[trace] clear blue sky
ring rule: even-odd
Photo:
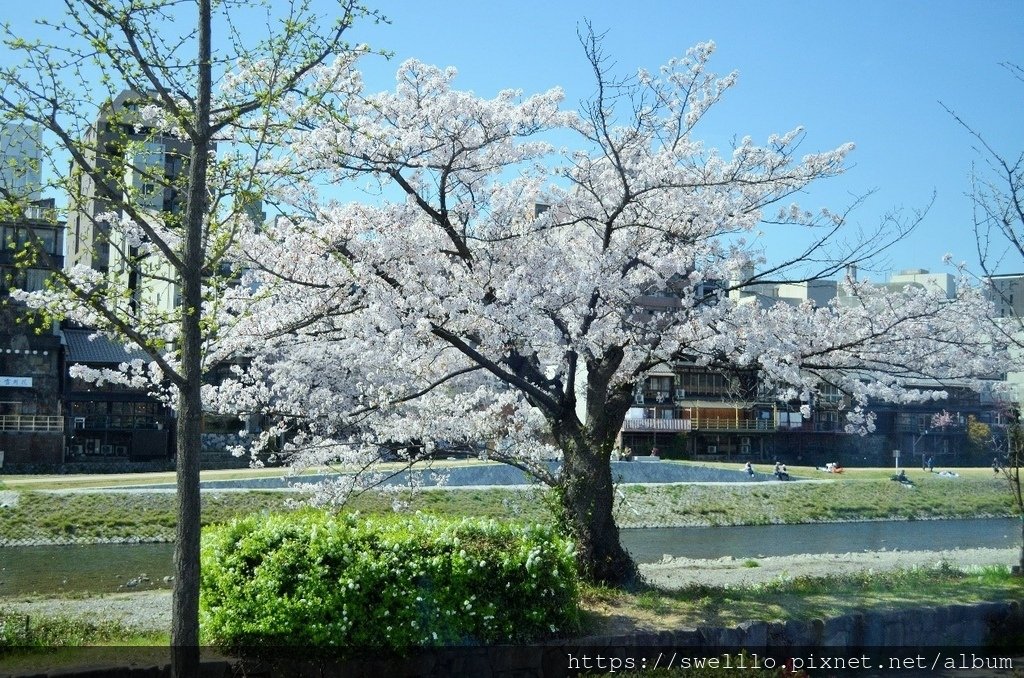
[[[848,173],[800,200],[807,206],[841,208],[855,195],[878,189],[853,219],[869,229],[889,210],[923,208],[936,191],[936,201],[922,227],[892,252],[882,267],[943,269],[942,258],[947,251],[970,263],[975,259],[967,178],[976,156],[969,137],[938,104],[941,100],[984,133],[994,146],[1012,157],[1024,149],[1024,86],[997,64],[1008,61],[1024,65],[1024,4],[1021,0],[824,2],[820,1],[671,1],[627,3],[563,0],[504,2],[447,2],[422,0],[379,5],[394,23],[365,32],[371,44],[394,50],[396,62],[410,57],[459,68],[461,86],[487,96],[506,86],[533,92],[560,84],[571,105],[593,92],[593,82],[575,34],[583,18],[589,19],[597,31],[607,31],[605,48],[624,74],[643,66],[652,70],[699,41],[714,40],[718,48],[712,64],[719,73],[739,70],[739,83],[705,122],[701,134],[718,145],[750,133],[756,140],[801,125],[807,129],[806,150],[821,150],[852,140],[857,146]]]
[[[739,83],[699,129],[703,137],[718,146],[748,134],[759,140],[800,125],[807,129],[806,151],[830,148],[850,140],[857,145],[848,173],[799,199],[807,207],[843,208],[853,195],[878,190],[853,218],[868,230],[889,210],[923,208],[935,190],[937,199],[924,224],[881,263],[883,269],[917,267],[941,270],[944,253],[969,262],[975,260],[968,191],[970,166],[977,158],[970,138],[937,103],[943,101],[980,130],[997,149],[1014,158],[1024,147],[1024,86],[997,64],[1006,61],[1024,65],[1024,3],[1020,0],[875,0],[863,2],[785,1],[666,1],[632,3],[570,0],[469,1],[405,0],[371,3],[391,19],[391,25],[355,27],[351,39],[395,52],[394,62],[363,65],[371,90],[391,88],[396,65],[408,57],[459,69],[459,85],[488,97],[504,87],[522,88],[526,94],[560,85],[570,106],[591,94],[593,81],[575,34],[583,19],[589,19],[597,31],[607,31],[605,49],[625,75],[642,66],[652,70],[697,42],[712,39],[719,47],[711,65],[720,73],[739,70]],[[5,16],[15,26],[53,6],[51,0],[5,7]]]

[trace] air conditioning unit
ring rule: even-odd
[[[715,445],[708,445],[707,448],[707,453],[710,454],[717,454],[717,446]]]
[[[675,400],[680,401],[685,400],[686,396],[685,389],[675,389]]]
[[[100,445],[100,454],[102,455],[109,456],[113,454],[113,446],[108,444],[109,445]]]

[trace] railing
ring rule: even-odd
[[[837,422],[824,421],[820,422],[805,422],[793,425],[787,424],[780,424],[777,428],[778,432],[813,433],[841,433],[845,432],[845,425]]]
[[[640,418],[638,419],[625,419],[622,428],[623,431],[687,431],[691,428],[689,419],[671,419],[649,418]]]
[[[161,419],[151,415],[88,415],[68,417],[71,430],[116,430],[157,429],[162,427]]]
[[[622,430],[627,432],[650,431],[689,431],[694,430],[717,431],[775,431],[777,428],[774,422],[761,419],[744,419],[738,420],[731,418],[670,419],[654,418],[642,418],[630,419],[624,419]]]
[[[692,425],[692,430],[737,431],[773,431],[777,429],[775,423],[769,420],[761,419],[737,419],[725,417],[726,418],[702,418],[691,421]]]
[[[914,424],[901,424],[897,423],[895,426],[895,433],[919,435],[926,434],[935,434],[939,435],[946,434],[962,434],[966,432],[966,426],[961,424],[955,424],[942,428],[936,428],[924,427]],[[991,426],[992,424],[984,422]]]
[[[63,416],[43,415],[0,415],[0,431],[37,432],[62,432],[64,428],[64,420]]]

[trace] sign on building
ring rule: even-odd
[[[0,387],[23,388],[28,388],[32,387],[32,377],[0,376]]]

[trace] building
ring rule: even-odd
[[[67,435],[67,462],[115,462],[165,460],[173,455],[173,418],[170,409],[153,398],[143,389],[135,389],[108,383],[100,384],[68,377],[65,396],[66,408],[69,425]],[[97,369],[116,369],[119,364],[138,359],[149,362],[148,356],[140,351],[132,351],[88,329],[64,329],[63,334],[66,346],[67,362]]]
[[[994,315],[999,326],[1011,341],[1010,351],[1012,362],[1018,366],[1024,364],[1024,273],[994,275],[986,277],[986,298],[992,303]],[[1024,371],[1010,371],[1006,376],[1015,403],[1024,403]]]
[[[909,285],[918,286],[927,290],[942,293],[948,300],[956,297],[956,279],[951,273],[932,273],[926,269],[906,269],[890,276],[889,281],[885,286],[890,289],[899,290]]]
[[[113,267],[114,272],[129,277],[140,275],[132,266],[139,251],[120,237],[111,242],[110,228],[100,216],[113,212],[122,217],[117,207],[126,197],[143,212],[173,214],[180,213],[184,199],[180,183],[190,150],[190,144],[186,141],[157,133],[144,119],[141,110],[147,98],[135,92],[125,91],[106,104],[87,135],[84,154],[102,180],[75,166],[71,167],[73,191],[68,212],[67,266],[83,265],[105,273]]]
[[[845,432],[846,412],[851,405],[848,397],[828,385],[808,400],[783,400],[760,382],[757,370],[702,365],[682,355],[676,361],[649,374],[634,394],[634,402],[623,423],[618,445],[640,455],[656,450],[665,457],[742,462],[780,459],[789,463],[823,465],[831,460],[850,465],[894,465],[897,450],[904,464],[920,464],[929,455],[940,465],[990,463],[991,456],[980,452],[968,435],[970,421],[990,429],[994,445],[1003,433],[1005,414],[989,389],[979,393],[962,383],[921,382],[907,385],[915,389],[946,391],[948,398],[913,404],[871,403],[869,408],[875,415],[875,431],[865,436]],[[761,283],[730,291],[730,298],[739,304],[756,303],[766,307],[779,303],[825,305],[842,293],[836,282],[825,280],[796,283]],[[950,299],[956,295],[955,279],[949,274],[933,274],[919,268],[892,275],[884,287],[893,291],[912,285],[937,290]],[[655,311],[673,307],[670,299],[642,297],[637,306]],[[939,414],[945,414],[941,427],[935,423]],[[856,280],[855,268],[847,273]]]
[[[988,276],[984,279],[988,284],[986,291],[986,296],[993,304],[996,317],[1003,318],[1024,318],[1024,274],[1003,274]]]
[[[20,218],[0,222],[0,464],[57,464],[63,460],[65,423],[62,406],[64,363],[61,342],[54,328],[43,325],[20,303],[10,297],[12,289],[41,290],[49,275],[49,265],[60,266],[62,262],[64,223],[57,221],[51,200],[35,202]]]
[[[40,200],[42,196],[42,150],[41,129],[36,125],[12,123],[2,123],[0,129],[0,199],[29,203]]]
[[[114,288],[123,293],[128,312],[144,308],[171,318],[182,301],[175,269],[157,250],[149,251],[138,237],[110,229],[106,220],[110,216],[143,219],[157,230],[181,218],[184,206],[190,142],[164,134],[153,127],[143,110],[152,101],[145,95],[127,90],[105,105],[89,132],[87,157],[96,170],[93,174],[72,166],[74,192],[69,210],[67,267],[86,266],[102,273]],[[147,460],[166,458],[174,454],[171,411],[144,393],[110,385],[100,389],[79,380],[69,380],[67,400],[74,427],[69,433],[69,454],[72,458]],[[129,352],[86,329],[72,328],[65,331],[69,364],[111,368],[134,357],[149,361],[142,353]],[[240,422],[212,417],[205,427],[204,463],[239,463],[224,448],[238,441]],[[250,201],[242,210],[257,224],[264,220],[260,201]],[[134,215],[125,215],[124,205],[131,205]]]

